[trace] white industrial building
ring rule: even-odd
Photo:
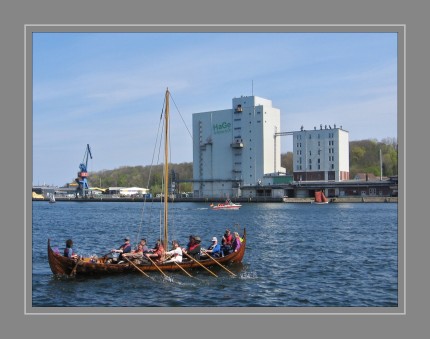
[[[265,174],[281,172],[285,172],[280,163],[281,157],[280,138],[275,138],[275,133],[280,133],[280,110],[272,106],[272,101],[256,96],[244,96],[232,99],[232,108],[228,109],[193,114],[193,165],[194,197],[241,197],[241,187],[261,184]]]
[[[349,180],[349,133],[341,128],[324,125],[324,128],[321,124],[318,130],[315,126],[313,130],[306,130],[302,127],[300,131],[293,132],[293,171],[294,181],[338,181]]]

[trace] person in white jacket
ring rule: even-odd
[[[165,253],[166,255],[167,260],[163,262],[166,262],[164,263],[175,262],[182,262],[182,250],[177,240],[173,240],[172,243],[173,248],[172,250]]]

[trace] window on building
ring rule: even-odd
[[[312,165],[309,165],[309,170],[312,170]]]
[[[332,164],[331,167],[331,169],[334,169],[334,164]]]
[[[311,149],[309,152],[310,157],[312,154]]]
[[[312,163],[312,159],[309,159],[309,164],[311,164]]]

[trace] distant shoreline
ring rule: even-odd
[[[398,203],[398,197],[386,197],[366,196],[364,197],[341,197],[329,198],[329,203]],[[261,197],[253,197],[251,198],[232,198],[232,202],[249,203],[310,203],[315,200],[312,198],[283,198]],[[125,197],[121,198],[103,197],[92,197],[84,199],[80,198],[70,198],[56,197],[56,202],[62,202],[66,201],[77,202],[145,202],[144,198],[131,198]],[[224,202],[225,198],[176,198],[174,199],[169,199],[170,202],[196,202],[201,203]],[[161,202],[160,199],[147,199],[146,202]],[[31,199],[34,201],[42,201],[49,202],[49,199]]]

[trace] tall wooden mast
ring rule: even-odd
[[[164,248],[167,249],[168,247],[168,210],[169,176],[169,165],[168,167],[169,159],[168,157],[169,147],[169,96],[170,94],[168,88],[166,89],[165,100],[166,104],[165,109],[165,153],[164,176],[164,241]]]

